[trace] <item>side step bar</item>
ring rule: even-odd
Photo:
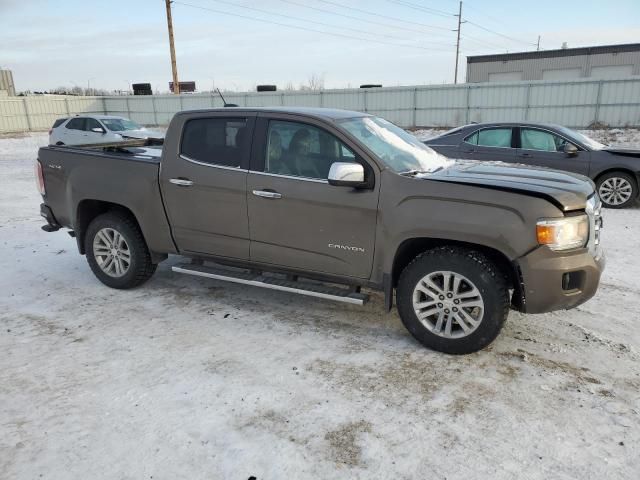
[[[294,293],[321,298],[358,305],[363,305],[368,299],[368,295],[350,289],[303,281],[291,280],[271,275],[246,271],[236,271],[217,267],[193,264],[187,264],[171,267],[174,272],[209,278],[276,290]]]

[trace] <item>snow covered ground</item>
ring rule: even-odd
[[[403,328],[396,313],[383,314],[382,297],[376,294],[365,308],[173,274],[169,268],[180,260],[171,257],[145,286],[129,291],[110,290],[96,280],[68,234],[42,232],[32,171],[37,147],[46,143],[46,134],[33,134],[20,138],[0,138],[0,479],[248,479],[415,478],[570,479],[636,479],[640,470],[640,208],[605,212],[604,244],[609,260],[597,297],[575,310],[531,317],[512,312],[501,335],[489,349],[473,355],[454,357],[432,352],[418,345]]]

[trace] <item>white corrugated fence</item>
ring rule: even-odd
[[[640,77],[613,80],[539,81],[525,82],[414,86],[339,90],[224,93],[226,101],[241,106],[305,106],[338,108],[366,112],[381,116],[403,127],[452,127],[471,122],[500,121],[530,121],[555,123],[577,128],[586,128],[596,123],[614,127],[640,127]],[[218,107],[224,106],[217,93],[172,95],[87,97],[57,96],[0,97],[0,132],[14,132],[44,130],[50,128],[56,118],[83,113],[92,113],[126,116],[144,125],[166,125],[176,112],[183,110]]]

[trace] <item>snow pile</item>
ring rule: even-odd
[[[46,143],[46,134],[0,139],[0,400],[0,477],[9,479],[224,478],[244,479],[421,478],[589,478],[636,479],[640,468],[640,287],[636,279],[640,268],[640,209],[605,212],[603,242],[609,260],[597,297],[575,310],[532,316],[511,313],[503,331],[491,348],[473,355],[457,357],[434,353],[418,345],[404,329],[396,313],[384,314],[382,297],[376,293],[364,308],[175,274],[169,268],[181,260],[173,257],[161,265],[151,282],[131,291],[112,290],[97,282],[68,234],[43,232],[32,171],[37,146]]]

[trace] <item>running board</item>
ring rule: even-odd
[[[363,305],[368,300],[368,296],[352,289],[331,286],[296,280],[292,280],[250,271],[235,271],[227,269],[203,265],[187,264],[171,267],[174,272],[209,278],[276,290],[332,300],[358,305]]]

